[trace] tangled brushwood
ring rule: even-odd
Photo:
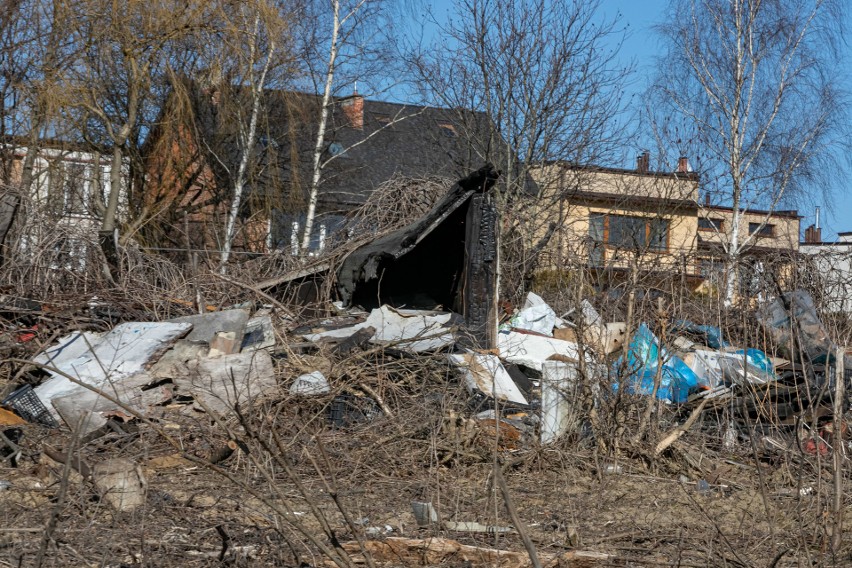
[[[385,304],[368,311],[334,304],[336,269],[352,251],[406,229],[438,206],[449,185],[439,180],[393,181],[380,188],[346,226],[354,235],[306,262],[280,253],[235,264],[223,275],[212,262],[185,266],[133,246],[121,246],[121,270],[112,282],[101,270],[98,243],[30,212],[27,226],[41,235],[37,242],[12,234],[2,271],[0,351],[0,564],[14,566],[734,566],[848,565],[850,488],[847,355],[850,321],[834,308],[825,271],[799,257],[767,259],[738,306],[728,310],[712,286],[694,292],[679,277],[639,272],[608,279],[578,260],[569,260],[564,270],[535,271],[522,304],[499,300],[497,343],[490,350],[469,346],[463,313]],[[775,276],[792,264],[798,269],[781,280]],[[437,266],[423,265],[423,280]]]

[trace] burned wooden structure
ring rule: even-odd
[[[499,236],[498,215],[490,193],[500,174],[489,164],[456,183],[442,200],[418,221],[355,250],[346,257],[337,271],[337,289],[345,305],[359,305],[369,310],[384,304],[402,308],[451,310],[463,314],[466,332],[462,334],[462,343],[483,348],[496,347],[497,313],[497,283],[499,264],[498,246]]]

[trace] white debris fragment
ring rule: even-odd
[[[366,321],[354,326],[312,334],[302,335],[306,340],[314,342],[324,338],[347,338],[364,327],[373,327],[376,331],[370,342],[376,344],[392,344],[399,349],[414,352],[432,351],[452,345],[455,339],[451,331],[446,326],[453,314],[438,312],[396,309],[385,305],[372,311]]]
[[[543,362],[554,356],[570,360],[578,360],[577,344],[553,338],[514,332],[500,332],[498,336],[498,346],[501,358],[509,362],[524,366],[541,372]]]
[[[313,371],[313,372],[301,375],[294,380],[289,389],[290,395],[318,395],[330,392],[330,386],[325,376],[319,371]]]
[[[499,358],[493,355],[469,353],[463,354],[450,354],[449,359],[455,365],[465,369],[465,383],[470,391],[479,391],[489,396],[494,396],[498,399],[524,405],[528,404],[527,400],[500,362]]]

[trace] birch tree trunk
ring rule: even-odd
[[[322,155],[325,143],[325,135],[330,107],[332,103],[332,91],[337,57],[339,50],[339,38],[341,22],[340,13],[340,0],[332,0],[332,6],[333,14],[329,56],[322,99],[315,146],[312,158],[312,174],[306,215],[301,245],[301,254],[306,254],[309,250],[318,199],[318,194],[322,173]]]
[[[240,133],[242,152],[235,179],[232,198],[227,221],[225,236],[219,270],[221,274],[226,274],[227,266],[232,250],[237,221],[242,203],[248,166],[252,151],[257,141],[257,127],[264,87],[272,59],[276,49],[276,41],[271,38],[263,66],[258,77],[254,80],[252,68],[254,64],[258,44],[256,40],[251,42],[251,51],[249,63],[249,75],[251,79],[251,87],[252,105],[248,128]],[[254,27],[254,36],[256,37],[261,23],[259,14],[255,16]]]

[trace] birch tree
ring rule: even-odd
[[[232,13],[226,9],[226,24],[227,52],[222,55],[230,61],[231,68],[227,75],[229,83],[246,91],[248,95],[247,116],[236,118],[239,155],[236,171],[231,172],[232,188],[219,269],[222,274],[226,272],[234,241],[237,224],[245,193],[247,176],[253,151],[258,139],[258,125],[261,115],[264,93],[271,70],[278,70],[282,63],[278,56],[286,22],[274,5],[261,2],[240,3]],[[243,113],[243,106],[235,106],[232,110],[238,113]]]
[[[313,146],[306,216],[301,241],[301,250],[303,254],[309,250],[324,169],[330,160],[346,153],[345,148],[335,156],[324,158],[329,117],[333,108],[335,94],[346,88],[356,91],[359,78],[363,88],[375,83],[376,77],[385,78],[392,76],[388,69],[393,65],[384,41],[392,21],[386,17],[386,2],[382,0],[331,0],[314,5],[318,21],[326,23],[328,36],[323,38],[322,31],[312,28],[305,34],[306,60],[310,61],[314,54],[325,48],[325,65],[319,73],[308,63],[308,71],[321,88],[316,134]]]
[[[809,190],[819,188],[827,173],[834,172],[835,152],[846,143],[847,118],[832,70],[839,62],[837,51],[842,31],[842,3],[832,0],[673,0],[659,29],[667,48],[653,92],[656,104],[657,130],[666,146],[683,146],[683,131],[659,127],[666,120],[679,121],[689,133],[689,143],[701,149],[700,171],[705,191],[716,204],[731,207],[733,217],[722,238],[726,269],[724,296],[726,307],[733,304],[741,255],[756,242],[770,215],[746,235],[741,230],[743,211],[757,207],[770,213],[783,203],[792,203]]]

